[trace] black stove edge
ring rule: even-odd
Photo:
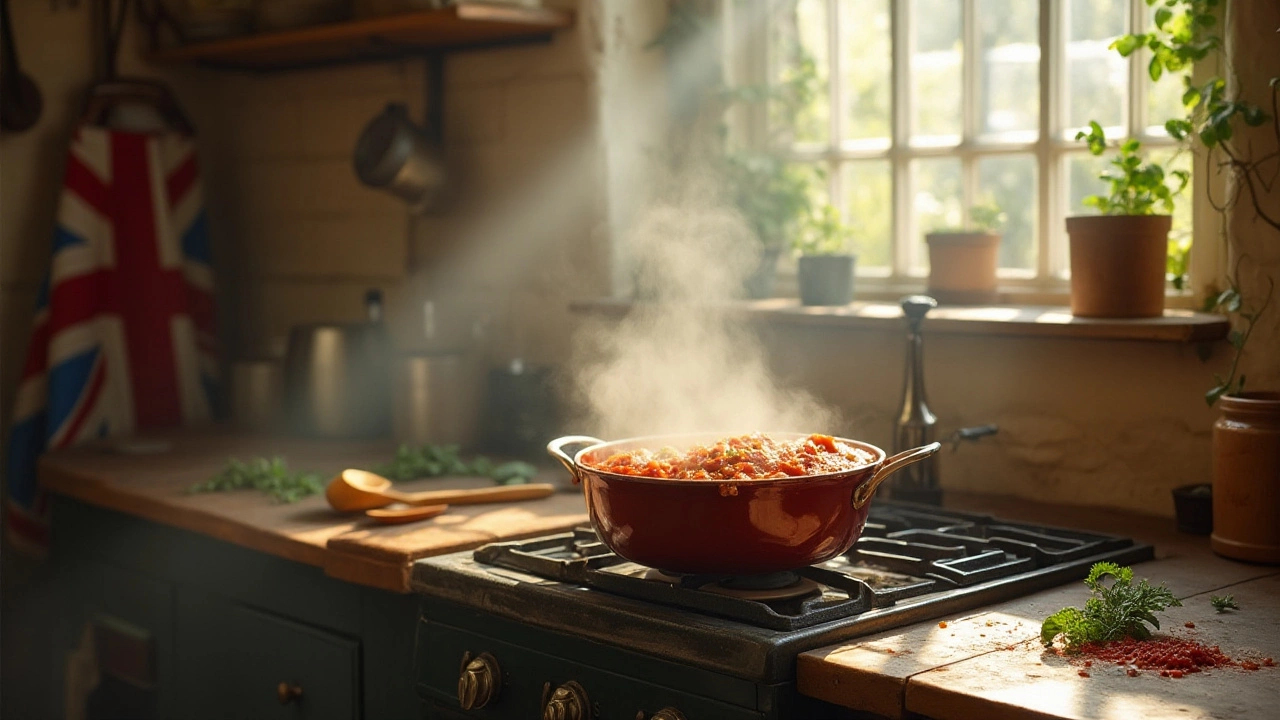
[[[796,655],[816,648],[1018,598],[1083,579],[1094,562],[1107,561],[1129,566],[1155,558],[1151,545],[1137,544],[1029,572],[1014,578],[1002,578],[954,590],[944,597],[925,596],[823,625],[792,631],[774,631],[664,606],[662,620],[651,615],[653,604],[546,580],[512,570],[496,576],[492,567],[474,565],[469,552],[427,559],[414,563],[410,585],[416,593],[452,600],[503,616],[560,632],[574,632],[591,639],[666,658],[675,658],[702,668],[758,682],[775,683],[794,679]],[[565,599],[581,602],[590,592],[591,612],[563,611]],[[638,614],[647,616],[648,628],[636,627],[628,622]],[[711,645],[696,638],[714,637]],[[656,632],[651,628],[665,626],[668,631]]]

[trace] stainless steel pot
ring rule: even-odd
[[[478,406],[475,373],[467,357],[460,353],[441,353],[429,355],[416,355],[399,358],[396,369],[394,400],[394,429],[396,441],[417,445],[429,443],[458,445],[466,449],[476,445],[475,435]]]
[[[298,326],[291,329],[284,364],[285,407],[288,426],[293,433],[318,437],[386,437],[391,430],[389,341],[385,327],[381,323],[370,322],[351,324],[317,324]]]
[[[433,206],[442,196],[446,181],[446,173],[437,142],[433,142],[426,129],[413,123],[405,106],[399,103],[389,103],[383,111],[366,125],[358,139],[354,154],[354,167],[361,182],[369,186],[386,190],[402,198],[419,210]]]
[[[237,361],[232,367],[231,412],[233,424],[243,429],[269,432],[278,429],[282,399],[282,374],[280,360],[266,359]]]

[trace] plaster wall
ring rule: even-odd
[[[1210,431],[1217,413],[1202,400],[1212,374],[1226,359],[1220,346],[1206,362],[1195,345],[1129,341],[1048,339],[927,333],[924,342],[925,383],[929,406],[938,417],[936,439],[945,442],[939,458],[942,488],[1019,496],[1043,501],[1125,508],[1148,514],[1172,516],[1171,488],[1210,480]],[[771,359],[781,378],[841,409],[846,424],[839,430],[891,450],[894,424],[901,406],[906,356],[905,332],[839,331],[791,326],[766,327]],[[956,429],[995,423],[999,433],[954,447],[945,441]]]

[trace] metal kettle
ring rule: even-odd
[[[296,326],[290,329],[283,370],[285,418],[288,429],[293,433],[313,437],[341,438],[348,437],[387,437],[391,431],[390,344],[388,331],[381,321],[381,296],[372,290],[366,299],[370,317],[363,323],[320,323]]]

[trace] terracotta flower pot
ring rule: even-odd
[[[856,256],[850,255],[806,255],[798,258],[797,275],[802,305],[812,306],[825,305],[845,305],[852,302]]]
[[[1166,215],[1114,216],[1078,216],[1065,219],[1069,238],[1071,281],[1071,308],[1073,315],[1082,317],[1115,318],[1159,317],[1163,314],[1166,276],[1167,239],[1172,217]]]
[[[1210,546],[1219,555],[1251,562],[1280,563],[1280,392],[1254,392],[1222,396],[1218,403],[1222,414],[1213,427],[1213,527]]]
[[[935,232],[926,235],[930,270],[927,293],[941,303],[954,304],[987,304],[997,301],[996,285],[997,281],[998,254],[1001,238],[1000,234],[987,232]]]

